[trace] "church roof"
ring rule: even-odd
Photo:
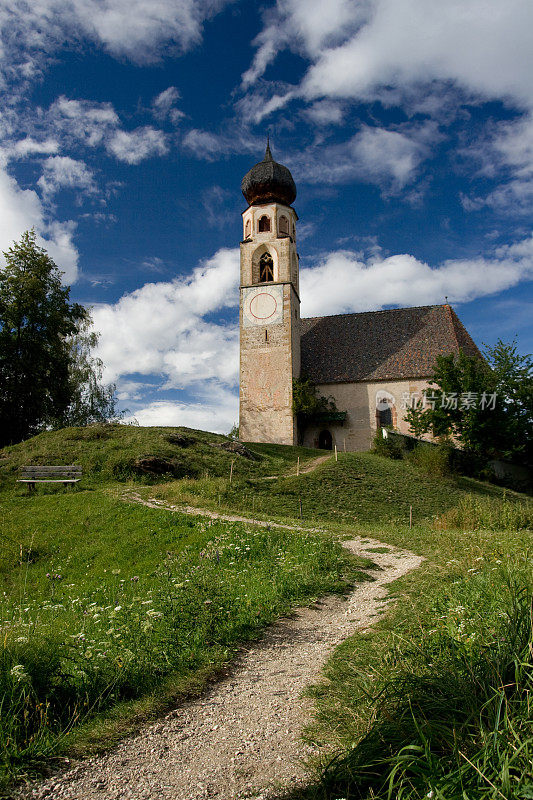
[[[264,159],[252,167],[246,174],[242,180],[241,185],[242,192],[249,205],[259,205],[263,203],[280,202],[289,206],[293,203],[296,197],[296,187],[289,169],[275,161],[272,156],[269,143],[267,143]]]
[[[316,384],[327,383],[390,380],[429,377],[433,375],[437,355],[458,354],[460,349],[468,355],[482,357],[477,347],[452,308],[448,304],[301,319],[301,355],[302,373]]]

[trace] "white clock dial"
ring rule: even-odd
[[[283,320],[283,286],[266,286],[264,287],[251,287],[243,290],[243,318],[245,326],[280,324]]]

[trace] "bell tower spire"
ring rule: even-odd
[[[297,439],[296,423],[292,408],[293,380],[300,375],[300,312],[298,255],[296,249],[296,224],[298,217],[292,205],[296,197],[296,188],[290,170],[273,160],[268,136],[265,155],[243,178],[241,188],[248,205],[243,214],[243,239],[241,245],[240,296],[240,408],[239,433],[241,440],[295,445]]]

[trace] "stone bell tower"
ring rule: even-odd
[[[241,243],[240,282],[240,403],[239,434],[241,440],[292,445],[297,443],[296,421],[292,411],[293,379],[300,376],[300,312],[298,255],[296,249],[296,224],[298,217],[292,205],[296,197],[296,188],[290,171],[273,160],[268,143],[264,159],[253,167],[242,180],[241,188],[248,205],[243,214],[243,239]]]

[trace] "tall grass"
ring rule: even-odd
[[[436,518],[434,524],[437,529],[443,530],[456,528],[466,530],[476,530],[480,529],[495,530],[517,530],[533,528],[533,502],[527,499],[519,501],[505,499],[505,491],[503,499],[480,497],[469,495],[462,498],[456,507]]]
[[[333,760],[324,772],[320,789],[313,797],[372,798],[376,800],[416,800],[426,797],[441,800],[492,800],[533,797],[533,730],[531,715],[533,699],[532,570],[527,555],[489,566],[453,586],[435,605],[428,628],[410,642],[399,641],[385,657],[387,678],[375,689],[370,720],[366,731],[349,751]]]

